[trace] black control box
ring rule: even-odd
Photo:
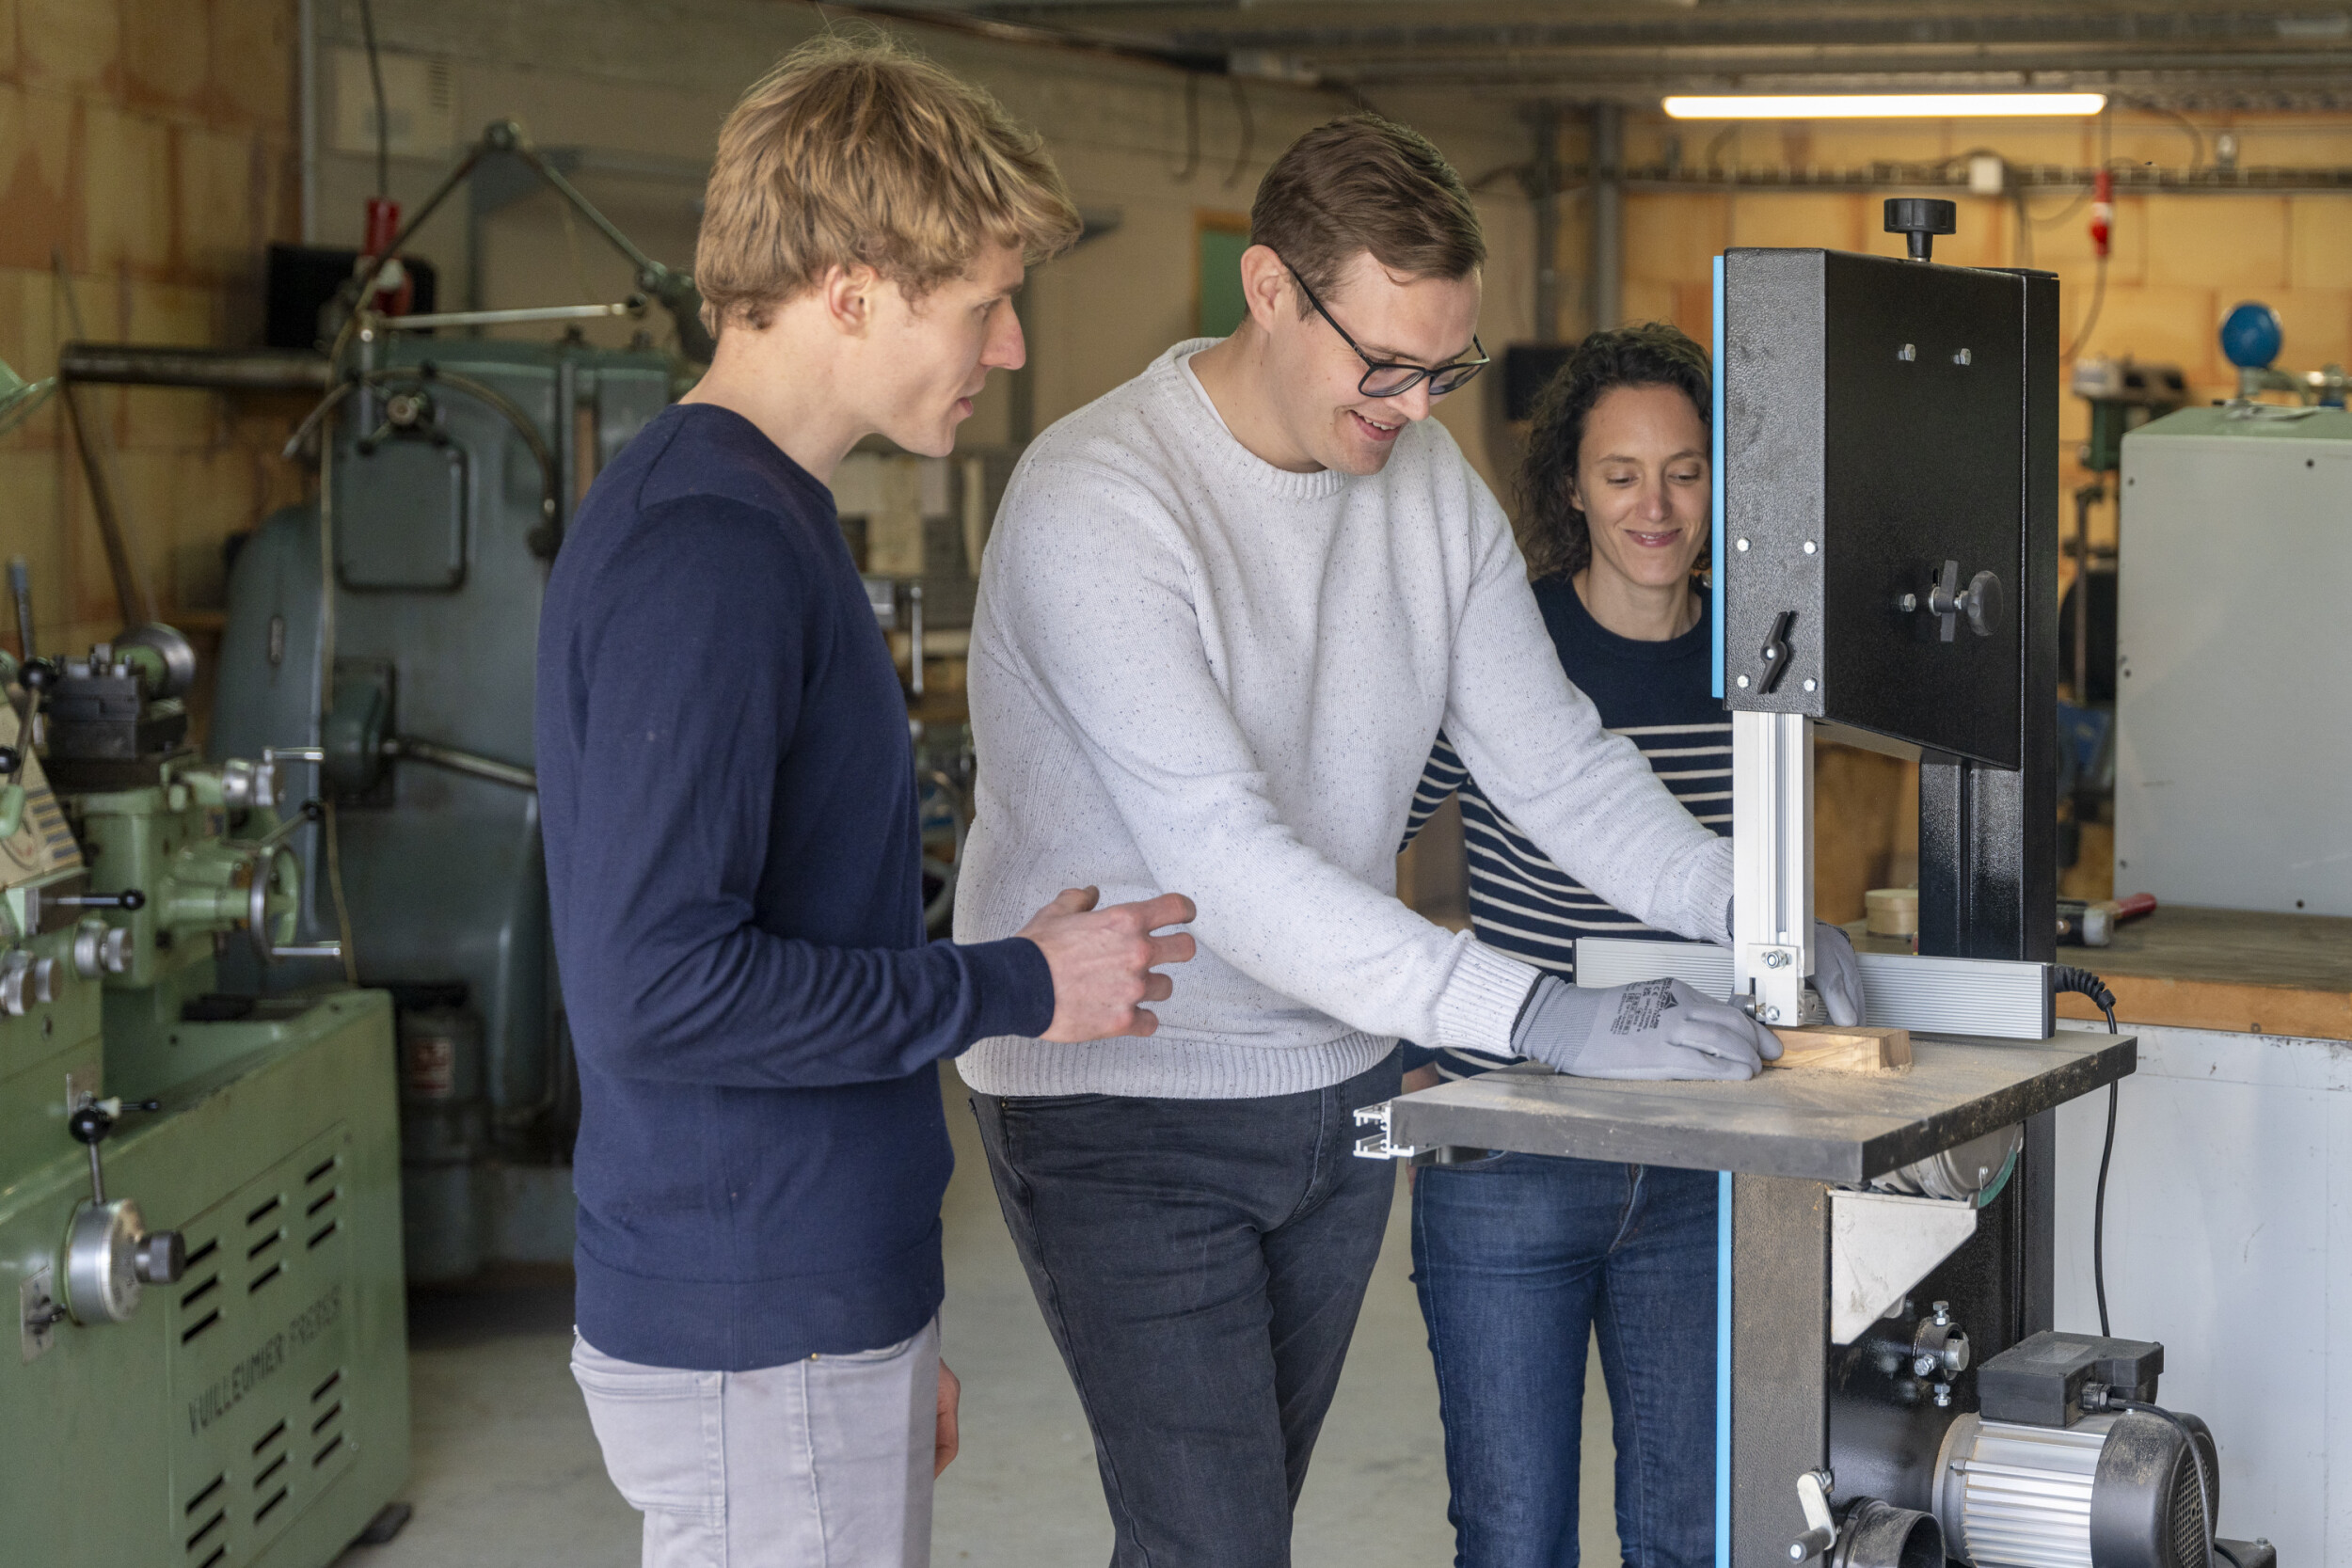
[[[2104,1385],[2119,1399],[2153,1403],[2163,1362],[2163,1347],[2158,1343],[2044,1330],[1981,1364],[1977,1378],[1980,1415],[1986,1419],[2047,1427],[2069,1427],[2084,1418],[2083,1395],[2086,1385]]]

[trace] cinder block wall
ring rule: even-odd
[[[0,355],[29,379],[53,373],[58,343],[73,337],[182,344],[247,343],[258,340],[263,245],[296,233],[294,0],[18,0],[0,9]],[[201,634],[218,624],[222,538],[299,493],[301,478],[275,456],[299,409],[180,391],[88,388],[80,393],[89,426],[110,446],[116,496],[146,591],[158,613]],[[119,628],[115,595],[61,404],[56,400],[0,445],[0,552],[31,560],[43,648],[72,651]],[[78,329],[58,275],[60,261],[81,318]]]

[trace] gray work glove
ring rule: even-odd
[[[1864,1013],[1864,994],[1861,974],[1854,949],[1843,929],[1829,923],[1817,921],[1813,946],[1815,970],[1812,980],[1833,1024],[1849,1028],[1862,1023]]]
[[[1545,975],[1534,987],[1515,1026],[1511,1044],[1515,1052],[1577,1076],[1629,1080],[1750,1079],[1782,1052],[1777,1037],[1741,1009],[1711,1000],[1680,980],[1660,979],[1604,989],[1580,989]]]

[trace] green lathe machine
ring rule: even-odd
[[[0,1535],[12,1564],[320,1568],[363,1533],[397,1528],[390,1499],[408,1471],[408,1425],[391,1005],[385,992],[343,988],[260,999],[217,993],[216,958],[236,946],[267,962],[288,955],[300,873],[284,843],[310,808],[287,803],[285,757],[205,764],[184,740],[193,656],[176,631],[148,626],[82,657],[0,664],[0,1290],[18,1305],[19,1355],[0,1354]]]

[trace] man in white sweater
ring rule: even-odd
[[[1507,518],[1429,409],[1486,362],[1475,334],[1484,245],[1466,189],[1433,145],[1368,115],[1314,130],[1278,160],[1258,192],[1242,274],[1249,315],[1231,339],[1177,344],[1132,382],[1056,424],[1029,449],[1006,495],[982,574],[969,676],[980,793],[957,908],[960,941],[1004,936],[1062,886],[1094,882],[1111,903],[1179,889],[1197,902],[1200,955],[1152,1037],[1078,1044],[993,1037],[961,1057],[1005,1214],[1091,1423],[1121,1566],[1286,1564],[1290,1516],[1378,1247],[1393,1182],[1388,1166],[1352,1159],[1352,1110],[1398,1092],[1397,1039],[1531,1056],[1591,1076],[1748,1078],[1779,1047],[1749,1016],[1671,982],[1581,992],[1417,915],[1393,897],[1393,864],[1418,779],[1441,725],[1494,800],[1568,873],[1656,927],[1724,942],[1732,884],[1729,843],[1694,821],[1565,679],[1542,625]],[[1843,961],[1821,977],[1834,1014],[1853,1015],[1859,991]]]

